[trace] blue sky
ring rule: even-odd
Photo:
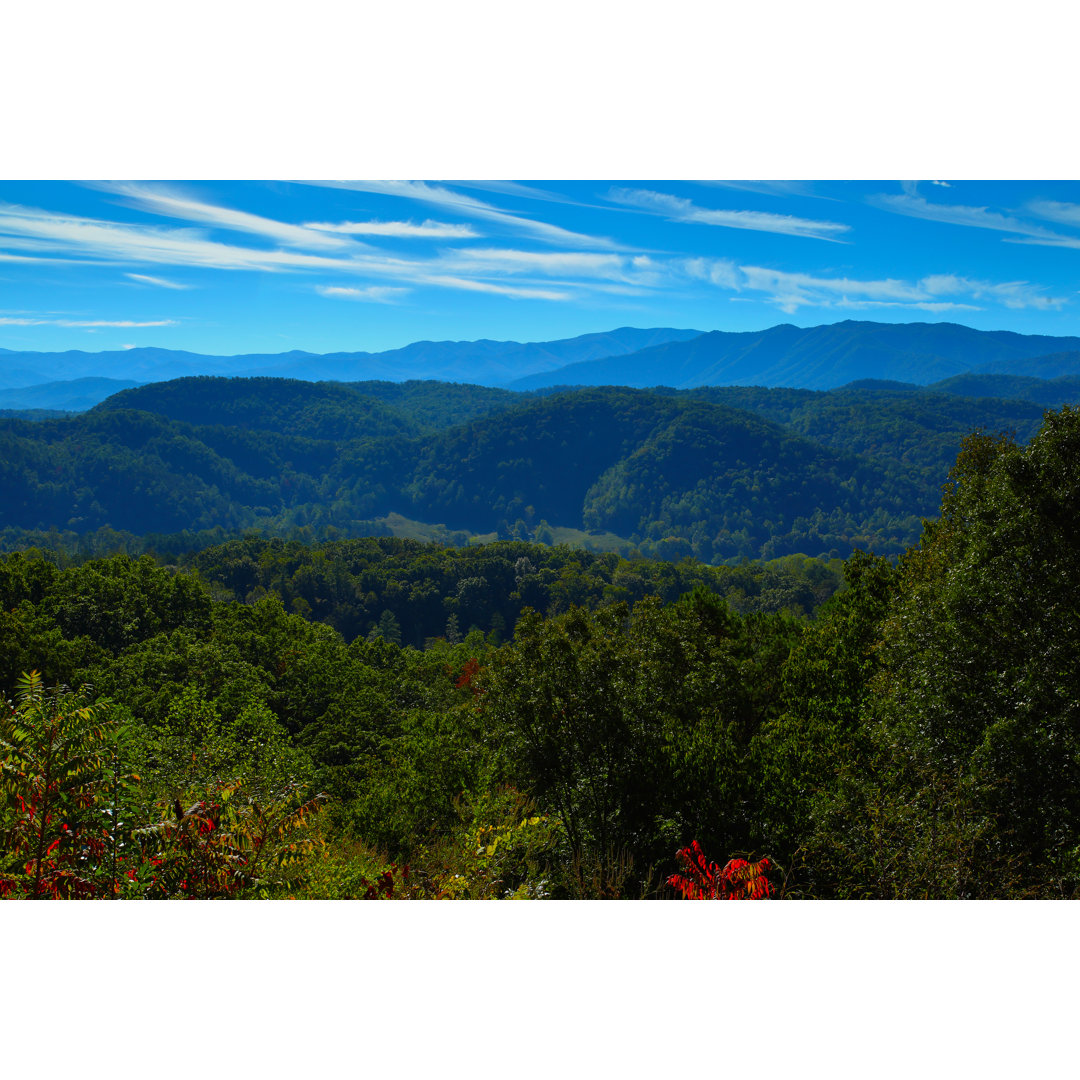
[[[784,322],[807,326],[844,320],[959,322],[976,328],[1080,336],[1080,183],[1021,181],[680,182],[643,180],[458,182],[431,180],[292,182],[0,182],[0,347],[16,350],[100,350],[152,345],[208,353],[383,350],[423,339],[555,339],[627,325],[753,331]]]

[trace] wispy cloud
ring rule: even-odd
[[[896,278],[866,279],[847,277],[826,277],[748,265],[737,266],[730,261],[697,259],[683,264],[687,274],[700,280],[708,280],[722,288],[741,294],[747,299],[763,299],[790,314],[803,307],[826,308],[845,308],[902,307],[938,313],[948,311],[979,310],[988,302],[1012,309],[1029,308],[1040,310],[1057,309],[1068,302],[1068,297],[1048,296],[1044,287],[1027,281],[993,282],[953,275],[929,275],[914,281]]]
[[[548,276],[569,276],[584,279],[606,280],[641,285],[657,283],[662,270],[659,264],[647,255],[631,256],[589,252],[539,252],[513,249],[470,248],[444,253],[442,261],[445,266],[477,274],[498,275],[520,273],[533,273]]]
[[[1026,209],[1037,216],[1062,224],[1080,227],[1080,204],[1046,200],[1035,200],[1026,204]]]
[[[587,281],[596,278],[624,279],[634,271],[640,280],[644,269],[640,259],[612,255],[610,265],[603,264],[603,257],[591,252],[521,253],[489,249],[480,257],[450,248],[431,258],[408,258],[375,251],[361,244],[339,256],[294,251],[256,249],[209,240],[200,230],[112,222],[0,203],[0,234],[8,245],[69,255],[75,263],[89,256],[121,263],[148,263],[229,270],[260,271],[325,271],[369,279],[375,287],[385,287],[388,279],[395,285],[422,285],[504,295],[517,298],[567,300],[572,292],[527,284],[503,285],[483,278],[529,269],[542,275],[565,271],[582,277]],[[578,282],[568,288],[578,292]]]
[[[198,230],[118,223],[0,203],[0,235],[7,246],[128,262],[194,266],[237,270],[333,269],[346,260],[296,251],[258,250],[209,240]]]
[[[521,299],[538,299],[556,301],[566,301],[575,298],[573,293],[559,290],[522,286],[510,286],[474,279],[463,278],[450,275],[433,275],[425,279],[430,283],[465,290],[506,296]]]
[[[1026,209],[1042,218],[1073,227],[1080,227],[1080,205],[1075,204],[1043,200],[1037,200],[1028,204]],[[1029,244],[1037,243],[1045,246],[1075,248],[1080,248],[1080,238],[1069,236],[1055,236],[1051,239],[1013,238],[1013,242]]]
[[[373,286],[362,288],[339,286],[316,286],[316,292],[325,297],[380,303],[392,303],[412,291],[407,287]]]
[[[811,220],[759,211],[712,209],[697,206],[689,200],[669,194],[639,189],[615,188],[609,192],[608,198],[615,203],[636,208],[678,222],[732,228],[835,241],[851,227],[841,223]]]
[[[188,290],[194,287],[191,285],[174,282],[160,277],[136,273],[126,272],[125,276],[137,282],[163,288],[174,290]]]
[[[1061,237],[1040,225],[998,212],[985,207],[933,203],[914,193],[913,187],[909,186],[909,190],[902,194],[881,194],[869,196],[868,203],[889,212],[916,218],[944,223],[992,230],[1025,237],[1032,241],[1062,241],[1070,238]]]
[[[342,239],[299,225],[282,222],[246,212],[210,204],[163,186],[152,186],[123,182],[111,182],[92,185],[118,196],[122,203],[141,211],[176,219],[198,222],[221,229],[252,234],[295,248],[340,249],[347,243]]]
[[[337,223],[306,223],[304,228],[325,232],[355,235],[368,235],[400,238],[467,239],[477,238],[482,235],[466,224],[453,224],[426,220],[420,224],[396,221],[343,222]]]
[[[719,187],[759,194],[766,194],[776,196],[806,196],[814,194],[808,181],[784,180],[699,180],[695,182],[704,186]]]
[[[482,180],[455,180],[443,182],[455,187],[461,187],[522,198],[573,205],[582,205],[564,194],[526,185],[516,181]]]
[[[370,181],[301,181],[319,186],[404,198],[454,211],[463,216],[482,219],[497,224],[515,233],[527,235],[546,243],[559,244],[565,246],[616,249],[620,246],[608,238],[595,237],[570,231],[548,223],[508,212],[470,196],[443,186],[420,181],[398,180]]]
[[[5,325],[26,326],[49,325],[70,328],[141,328],[171,326],[177,325],[177,320],[171,319],[147,321],[119,320],[82,320],[14,317],[0,317],[0,324]]]
[[[741,286],[738,268],[735,262],[729,259],[711,259],[701,257],[684,260],[681,265],[684,272],[691,278],[708,282],[726,289],[737,291]]]

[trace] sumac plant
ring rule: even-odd
[[[667,884],[680,892],[683,899],[697,900],[714,899],[740,899],[759,900],[772,898],[775,891],[767,876],[773,867],[767,857],[753,863],[741,858],[731,859],[722,867],[706,858],[696,839],[690,846],[680,850],[677,854],[685,868],[685,873],[676,873],[667,878]]]
[[[183,808],[187,799],[174,798],[159,821],[133,833],[142,853],[141,864],[128,869],[128,878],[137,884],[139,894],[149,899],[218,899],[262,897],[295,884],[304,860],[316,844],[305,828],[326,798],[322,793],[305,799],[303,786],[293,785],[266,805],[248,793],[242,780],[227,784],[219,783]]]
[[[15,703],[0,708],[0,896],[31,899],[90,898],[112,891],[108,854],[113,842],[111,819],[107,810],[107,729],[94,705],[86,704],[84,690],[74,691],[62,686],[47,689],[38,671],[33,671],[19,678]]]

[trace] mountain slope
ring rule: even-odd
[[[95,412],[135,409],[195,425],[223,425],[250,431],[268,431],[283,434],[302,432],[307,438],[343,441],[358,438],[414,435],[419,428],[403,414],[346,386],[287,379],[196,376],[141,386],[116,393],[95,407]]]
[[[950,323],[886,324],[848,321],[804,330],[787,324],[752,333],[711,332],[687,341],[661,344],[615,360],[583,361],[546,374],[533,374],[510,383],[512,389],[536,389],[548,385],[604,385],[616,383],[636,387],[663,385],[685,388],[710,385],[753,385],[827,390],[861,379],[895,380],[925,384],[970,371],[991,370],[1001,373],[1042,374],[1051,370],[1047,354],[1080,350],[1080,338],[1057,338],[1000,331],[980,331]],[[1066,356],[1057,360],[1060,374],[1080,372],[1080,366]],[[1039,371],[1027,370],[1037,358],[1043,358]]]

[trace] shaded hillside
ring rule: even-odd
[[[1022,363],[1011,363],[1004,359],[997,359],[982,366],[979,370],[988,374],[1016,374],[1050,380],[1061,378],[1080,377],[1080,353],[1074,344],[1066,347],[1067,351],[1056,351],[1046,355],[1039,355]],[[1074,339],[1046,339],[1050,341],[1070,341]]]
[[[146,385],[118,393],[99,404],[96,411],[138,409],[195,425],[225,425],[246,430],[303,435],[308,438],[342,440],[380,436],[408,436],[419,430],[406,417],[347,386],[290,379],[254,378],[249,379],[199,376]]]
[[[752,412],[784,426],[805,437],[842,452],[888,459],[901,467],[915,469],[929,482],[945,475],[955,459],[963,438],[974,430],[1013,431],[1022,443],[1037,432],[1044,411],[1041,404],[961,397],[917,387],[897,389],[893,384],[876,383],[859,388],[846,387],[832,392],[755,387],[708,387],[685,391],[662,391],[691,400],[707,400]]]
[[[420,430],[432,431],[461,424],[511,408],[521,400],[522,395],[508,390],[465,383],[451,383],[432,380],[408,380],[404,382],[371,380],[345,384],[358,393],[378,400],[409,417]]]
[[[66,419],[31,422],[9,421],[0,424],[0,487],[4,492],[3,525],[25,528],[67,527],[81,532],[107,526],[134,532],[172,531],[221,525],[232,530],[255,523],[254,507],[276,500],[273,486],[242,474],[231,461],[213,452],[190,428],[144,412],[110,411]]]
[[[933,384],[928,389],[943,393],[973,397],[1008,399],[1033,402],[1045,408],[1059,408],[1063,405],[1080,402],[1080,377],[1064,376],[1047,379],[1024,375],[1012,375],[969,373]]]
[[[493,526],[502,519],[512,523],[516,518],[545,518],[554,523],[580,524],[585,494],[597,476],[644,441],[655,427],[679,411],[678,403],[616,387],[563,394],[521,405],[510,411],[451,430],[432,439],[422,449],[408,493],[416,510],[457,527],[479,520]]]
[[[714,558],[740,555],[750,546],[772,557],[812,548],[816,551],[850,547],[851,541],[880,550],[890,549],[890,538],[916,528],[915,516],[933,512],[933,501],[917,482],[880,462],[832,451],[767,421],[723,406],[700,403],[681,411],[599,478],[587,494],[583,518],[587,527],[662,540],[666,537],[687,537],[697,551],[711,548]]]

